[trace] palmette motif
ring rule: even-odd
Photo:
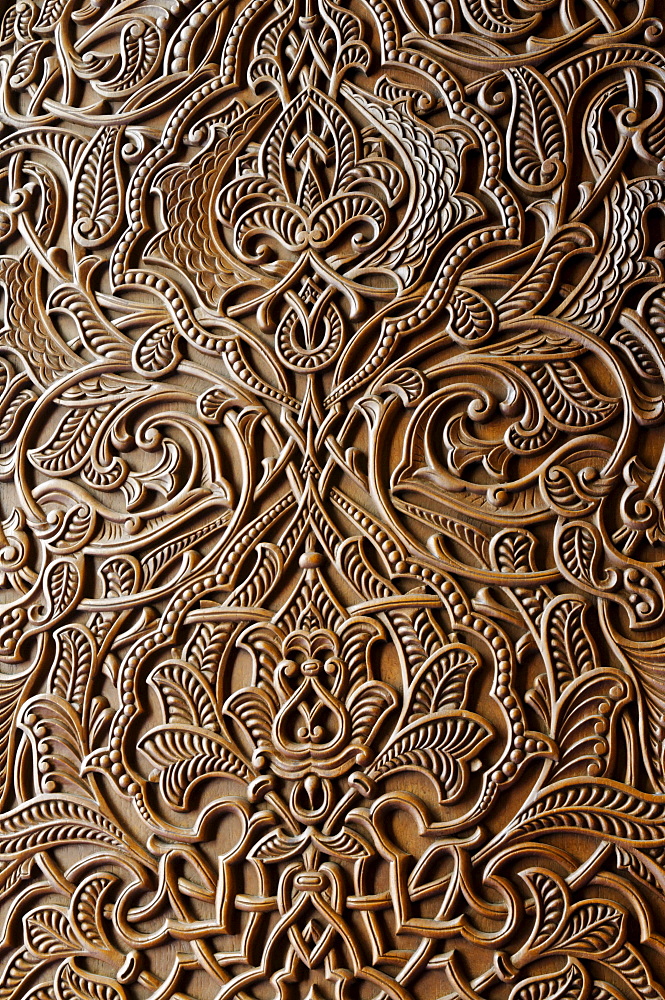
[[[665,29],[651,0],[248,1],[20,0],[6,4],[0,32],[0,480],[0,1000],[624,1000],[665,1000],[665,941],[659,930],[665,899],[665,250],[659,240],[665,197]]]

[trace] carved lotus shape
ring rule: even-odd
[[[253,158],[237,161],[238,175],[221,189],[218,206],[219,217],[233,232],[233,251],[246,263],[266,263],[277,254],[294,253],[309,247],[321,251],[350,234],[353,253],[372,248],[384,234],[388,223],[388,211],[401,197],[405,188],[404,172],[394,163],[376,155],[366,155],[365,145],[351,121],[340,107],[316,89],[311,88],[301,93],[283,110]]]
[[[238,723],[248,736],[254,748],[253,761],[256,766],[268,760],[272,770],[281,777],[296,780],[312,775],[327,777],[343,773],[353,766],[368,763],[372,739],[385,717],[397,703],[397,694],[388,684],[372,679],[368,658],[369,647],[381,636],[378,626],[367,619],[356,617],[343,622],[337,634],[327,629],[300,629],[287,633],[277,625],[259,625],[248,628],[239,642],[254,655],[257,680],[255,685],[235,692],[226,702],[225,712]],[[269,661],[272,668],[269,675],[265,668]]]

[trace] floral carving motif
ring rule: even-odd
[[[665,1000],[665,955],[657,924],[665,891],[665,508],[665,303],[663,257],[665,57],[658,4],[617,0],[237,0],[17,0],[4,5],[0,25],[0,790],[0,1000]]]

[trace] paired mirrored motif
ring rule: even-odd
[[[205,0],[21,0],[6,4],[0,35],[0,1000],[665,1000],[665,430],[665,28],[651,0]]]

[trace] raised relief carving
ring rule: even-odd
[[[0,32],[0,924],[0,1000],[665,1000],[665,594],[665,286],[661,237],[665,190],[665,30],[655,2],[614,0],[248,0],[18,0],[6,4]]]

